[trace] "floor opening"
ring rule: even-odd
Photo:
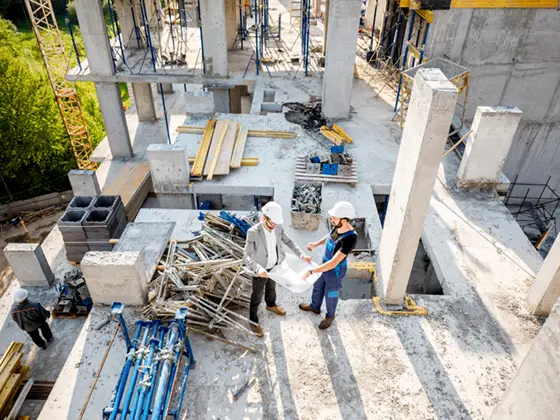
[[[443,289],[434,269],[432,262],[425,249],[421,239],[419,243],[411,272],[409,281],[406,293],[411,294],[419,294],[440,295],[444,294]]]

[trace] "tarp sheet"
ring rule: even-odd
[[[279,265],[273,268],[269,273],[269,277],[279,284],[287,288],[295,293],[302,293],[311,289],[315,281],[319,278],[321,274],[316,274],[310,275],[305,281],[301,278],[306,271],[319,266],[314,263],[308,263],[301,259],[291,254],[287,253],[284,261]]]

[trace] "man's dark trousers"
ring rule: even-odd
[[[48,341],[52,340],[53,335],[48,324],[46,322],[36,330],[29,332],[28,333],[31,338],[36,345],[42,348],[46,348],[46,344],[39,332],[40,330],[43,337]]]
[[[276,306],[276,282],[269,278],[253,277],[252,286],[252,291],[250,307],[250,320],[258,324],[258,308],[263,298],[264,293],[265,302],[268,307],[272,307]]]

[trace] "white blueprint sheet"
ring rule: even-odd
[[[269,277],[279,284],[287,288],[295,293],[302,293],[311,289],[315,281],[320,277],[321,273],[310,275],[305,281],[301,278],[306,271],[319,266],[314,263],[308,263],[301,259],[291,254],[286,253],[286,258],[281,264],[273,268],[269,273]]]

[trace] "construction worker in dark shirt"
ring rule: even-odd
[[[53,341],[53,335],[46,320],[52,315],[41,304],[28,300],[28,292],[24,289],[17,289],[14,294],[15,303],[12,308],[11,313],[13,319],[21,329],[29,334],[35,344],[46,351],[47,345],[43,338],[48,342]],[[43,339],[40,333],[42,333]]]

